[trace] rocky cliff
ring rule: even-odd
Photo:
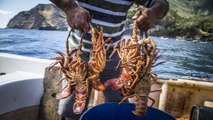
[[[19,13],[10,20],[7,26],[7,28],[16,28],[31,29],[48,30],[67,30],[68,26],[68,25],[65,18],[63,17],[64,15],[64,13],[57,7],[51,4],[39,4],[36,6],[28,11],[23,11]]]

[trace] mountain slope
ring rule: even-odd
[[[213,41],[213,8],[210,6],[213,5],[213,1],[211,0],[166,0],[169,2],[170,8],[167,14],[164,19],[161,20],[156,23],[157,28],[153,30],[150,30],[150,34],[156,36],[162,36],[175,38],[190,39],[195,39],[205,41]],[[134,11],[135,6],[133,6],[129,11],[127,23],[127,28],[132,23],[131,17],[135,14],[135,9]]]
[[[207,5],[213,3],[212,0],[186,0],[188,1],[182,0],[168,0],[170,4],[170,9],[167,15],[162,21],[163,29],[165,30],[158,31],[161,35],[169,37],[181,37],[184,39],[195,39],[205,41],[212,41],[213,39],[213,21],[212,8]]]
[[[57,30],[67,30],[68,25],[67,24],[66,19],[60,16],[63,16],[63,12],[57,7],[51,4],[39,4],[36,6],[28,11],[23,11],[19,13],[10,20],[7,26],[7,28],[16,28],[33,29],[40,29]]]

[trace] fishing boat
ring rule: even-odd
[[[40,101],[44,92],[43,81],[44,77],[45,69],[51,62],[50,60],[39,59],[35,58],[16,55],[4,53],[0,53],[0,91],[1,96],[0,101],[0,119],[3,120],[12,120],[19,119],[28,120],[26,119],[36,120],[39,112],[39,109]]]
[[[57,116],[57,105],[58,101],[51,97],[51,94],[57,90],[56,85],[57,80],[62,76],[56,66],[55,70],[50,71],[47,69],[53,61],[49,60],[10,54],[4,53],[0,53],[0,95],[1,93],[0,102],[0,119],[3,120],[26,120],[31,119],[29,120],[47,119],[56,120],[60,117]],[[158,77],[158,83],[153,84],[151,90],[160,90],[162,91],[150,93],[150,97],[155,100],[153,107],[168,113],[174,117],[178,120],[189,120],[191,111],[194,105],[206,106],[210,108],[213,107],[213,80],[206,78],[186,77],[174,78]],[[100,104],[104,104],[104,98],[102,92],[92,90],[92,93],[90,97],[90,102],[88,107],[91,108]],[[128,100],[134,104],[134,98]],[[151,103],[149,100],[149,106]]]

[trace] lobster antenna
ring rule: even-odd
[[[82,33],[81,38],[79,42],[79,44],[78,48],[81,52],[82,50],[82,46],[84,33]]]
[[[138,41],[137,34],[137,28],[138,26],[136,20],[134,20],[133,25],[133,30],[132,37],[134,42],[137,42]]]
[[[93,25],[90,23],[89,22],[90,29],[93,29]]]
[[[66,44],[66,53],[68,57],[69,54],[69,40],[71,33],[72,30],[70,30],[67,37]]]

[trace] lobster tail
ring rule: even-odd
[[[85,107],[88,94],[87,86],[83,86],[85,85],[80,83],[75,87],[77,87],[76,90],[75,103],[73,105],[73,112],[76,114],[81,114]]]
[[[73,90],[75,90],[76,97],[75,102],[73,106],[73,112],[76,114],[81,114],[85,107],[86,101],[88,94],[88,83],[86,77],[87,73],[87,69],[85,61],[83,61],[82,56],[83,52],[81,51],[82,43],[82,38],[77,49],[69,50],[68,42],[70,34],[70,31],[66,42],[66,56],[65,54],[61,52],[57,52],[58,55],[59,53],[59,56],[55,58],[52,58],[57,61],[53,63],[50,68],[51,70],[55,65],[59,64],[60,65],[60,69],[63,74],[64,78],[60,79],[58,84],[62,82],[62,80],[66,80],[66,85],[59,93],[55,94],[53,94],[53,97],[56,97],[56,99],[63,99],[69,97],[72,93],[73,95]]]
[[[135,114],[137,116],[145,116],[147,113],[147,106],[148,98],[143,96],[136,96],[136,104],[135,111],[132,111],[134,115]]]
[[[85,107],[86,103],[86,96],[81,94],[76,94],[76,100],[74,104],[73,105],[73,112],[76,114],[81,114]]]

